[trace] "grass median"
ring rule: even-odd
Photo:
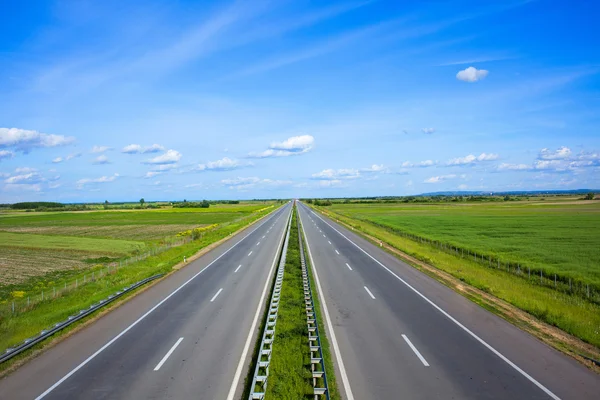
[[[121,288],[156,274],[162,273],[167,274],[173,271],[173,267],[181,263],[184,257],[188,259],[206,247],[227,237],[270,213],[274,208],[261,210],[248,216],[208,232],[199,239],[190,242],[183,245],[171,248],[163,252],[122,268],[114,273],[80,287],[76,290],[67,292],[63,295],[37,304],[28,311],[6,316],[0,318],[0,351],[20,343],[27,338],[35,336],[42,330],[86,308],[113,293]],[[8,370],[50,342],[47,341],[0,365],[0,374]],[[74,324],[53,337],[62,336],[84,323],[85,319]],[[123,301],[119,300],[115,305],[107,306],[111,308]]]
[[[271,360],[266,395],[266,399],[301,399],[306,398],[312,393],[309,349],[308,340],[308,333],[304,300],[302,273],[300,258],[296,211],[292,217],[292,221],[283,281]]]

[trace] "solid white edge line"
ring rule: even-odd
[[[401,335],[406,342],[412,350],[420,360],[423,364],[423,365],[427,367],[430,366],[423,356],[421,354],[408,338],[405,334],[403,334]]]
[[[182,337],[176,341],[176,342],[156,366],[154,369],[154,371],[158,371],[161,367],[166,361],[174,351],[184,338]]]
[[[544,392],[550,397],[555,400],[560,400],[560,398],[547,388],[519,367],[498,351],[457,320],[432,301],[416,289],[363,249],[326,221],[316,213],[311,210],[316,216],[369,257],[395,277],[432,306],[476,340],[526,378]]]
[[[354,400],[351,388],[339,347],[328,310],[326,302],[320,282],[320,280],[316,269],[316,265],[313,258],[308,241],[308,237],[306,235],[306,246],[311,264],[311,266],[314,276],[314,278],[321,301],[321,307],[323,308],[323,312],[334,351],[341,377],[344,390],[346,394],[347,400]],[[298,213],[302,226],[302,231],[304,231],[301,213]]]
[[[348,268],[348,269],[352,271],[352,269],[348,263],[346,263],[346,265]]]
[[[235,269],[234,273],[235,273],[243,266],[241,264]]]
[[[364,288],[367,292],[371,298],[375,300],[376,299],[374,295],[372,293],[368,288],[367,286],[364,286]]]
[[[272,264],[268,274],[262,294],[257,307],[256,312],[245,343],[241,357],[236,370],[234,376],[227,399],[228,400],[234,400],[235,394],[249,349],[251,344],[251,340],[256,328],[261,308],[264,302],[269,284],[272,283],[271,277],[277,261],[277,256],[284,240],[286,232],[284,229]],[[291,211],[290,213],[290,219],[291,217]],[[285,226],[287,227],[287,222]]]
[[[90,356],[44,392],[35,398],[35,400],[41,400],[48,394],[83,367],[122,336],[130,330],[141,321],[190,282],[211,266],[231,250],[248,237],[273,217],[275,215],[272,215],[249,233],[216,258],[205,267],[177,288],[166,297],[130,325]]]
[[[214,301],[223,290],[223,288],[220,288],[218,291],[213,297],[210,301],[210,302],[214,302]]]

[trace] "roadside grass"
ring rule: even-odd
[[[308,340],[308,333],[304,300],[302,273],[300,258],[296,213],[294,209],[293,214],[285,268],[285,272],[281,292],[280,302],[269,372],[268,382],[265,399],[287,399],[292,400],[308,398],[312,393],[309,349]]]
[[[547,277],[556,273],[564,281],[570,278],[591,284],[600,289],[600,202],[553,204],[534,204],[526,202],[495,202],[491,203],[421,204],[336,204],[328,208],[337,213],[353,219],[378,224],[398,233],[406,233],[437,241],[497,259],[502,262],[542,271]]]
[[[69,291],[62,295],[34,305],[28,311],[14,314],[0,313],[0,351],[15,345],[60,321],[64,320],[70,315],[77,313],[122,288],[150,276],[161,273],[167,274],[173,271],[173,267],[180,263],[184,256],[189,258],[205,247],[226,237],[271,212],[275,208],[269,208],[210,231],[200,238],[180,246],[171,248],[163,252],[132,264],[102,278],[88,283],[73,291]],[[15,363],[29,355],[45,344],[40,344],[9,361],[0,365],[0,372],[9,368]],[[82,321],[75,324],[85,323]]]
[[[489,268],[465,258],[461,258],[451,254],[392,233],[389,229],[378,226],[368,221],[360,220],[319,208],[319,211],[382,241],[399,250],[424,262],[450,274],[468,284],[507,302],[521,309],[543,321],[560,329],[600,349],[600,306],[585,300],[577,296],[573,296],[548,288],[531,284],[526,279],[520,279],[509,273],[495,268]]]
[[[169,224],[167,225],[107,225],[85,226],[27,226],[3,227],[1,232],[8,232],[51,235],[117,239],[150,241],[159,241],[169,236],[175,235],[181,232],[204,226],[211,226],[208,224]]]
[[[310,261],[310,257],[306,253],[305,258],[305,262],[307,267],[310,283],[312,290],[315,315],[319,331],[322,350],[329,393],[331,400],[341,400],[341,396],[337,384],[334,366],[328,337],[326,333],[327,331],[321,313],[321,307],[319,294],[313,276],[312,265]],[[305,250],[307,247],[303,227],[301,240],[302,239]]]

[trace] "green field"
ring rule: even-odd
[[[588,282],[600,287],[600,202],[589,204],[545,204],[510,202],[506,203],[484,203],[416,205],[382,204],[349,205],[335,204],[330,207],[331,211],[357,219],[376,223],[389,228],[444,243],[513,264],[542,270],[550,276],[555,273]]]
[[[100,263],[115,262],[174,240],[175,236],[179,233],[202,227],[218,227],[246,217],[263,208],[269,204],[249,203],[230,205],[215,205],[208,208],[168,208],[140,210],[109,210],[65,212],[37,212],[9,211],[0,213],[0,300],[6,299],[9,293],[16,290],[30,292],[32,287],[43,287],[39,281],[64,279]]]
[[[542,338],[557,348],[573,353],[600,358],[600,309],[598,288],[600,264],[600,203],[565,201],[545,204],[538,202],[515,202],[436,204],[335,204],[325,207],[316,207],[322,212],[402,252],[457,278],[460,284],[446,282],[442,275],[432,275],[483,306]],[[519,319],[500,304],[461,288],[463,282],[512,305],[551,325],[555,326],[594,346],[591,348],[565,341],[559,336],[551,336],[525,319]],[[560,277],[571,277],[581,280],[572,288],[563,279],[555,289],[554,272]],[[495,263],[481,262],[481,253],[502,259],[502,267],[498,269]],[[544,273],[544,282],[535,274],[528,276],[529,267],[539,268]],[[464,256],[456,247],[480,253],[477,261],[471,256]],[[510,270],[504,268],[506,261],[512,262]],[[439,242],[454,246],[440,246]],[[585,290],[589,284],[591,295]]]

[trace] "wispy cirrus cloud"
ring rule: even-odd
[[[54,164],[60,163],[74,159],[79,157],[83,154],[81,153],[72,153],[64,157],[57,157],[52,160],[52,163],[56,163]]]
[[[115,181],[120,175],[117,173],[113,174],[115,175],[109,176],[102,176],[98,178],[85,178],[81,179],[76,182],[76,186],[80,189],[84,187],[85,185],[99,183],[106,183]]]
[[[112,149],[111,147],[107,146],[100,146],[94,145],[96,146],[93,146],[90,152],[93,153],[102,153]]]
[[[0,160],[5,159],[9,159],[14,157],[14,152],[6,150],[0,150]]]

